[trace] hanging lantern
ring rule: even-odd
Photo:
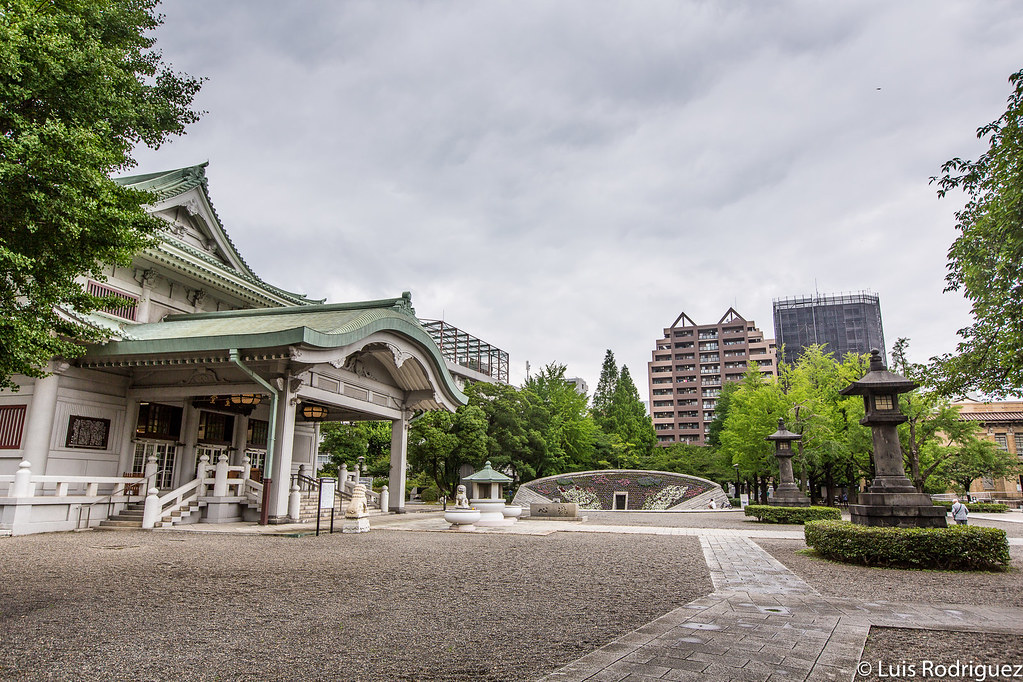
[[[304,403],[301,408],[301,413],[304,419],[308,421],[318,421],[324,419],[327,414],[327,408],[323,406],[310,403]]]
[[[230,396],[230,403],[234,405],[251,406],[260,405],[262,398],[262,396],[258,394],[235,394]]]

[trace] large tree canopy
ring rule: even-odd
[[[956,213],[957,228],[961,233],[949,250],[946,291],[962,291],[972,305],[973,323],[958,332],[962,338],[955,353],[935,358],[936,377],[943,394],[961,395],[974,388],[998,397],[1023,391],[1023,129],[1023,70],[1008,78],[1013,88],[1005,113],[995,121],[978,129],[978,139],[988,138],[989,149],[975,161],[956,158],[944,163],[941,177],[931,178],[939,185],[938,195],[943,198],[950,190],[962,190],[969,198],[964,208]]]
[[[132,147],[140,143],[155,148],[200,116],[190,105],[202,82],[173,72],[153,48],[151,33],[163,20],[155,11],[158,0],[0,0],[0,225],[0,387],[16,388],[10,375],[42,376],[48,360],[55,355],[74,356],[81,351],[73,339],[88,340],[97,334],[58,315],[55,308],[68,307],[87,313],[101,302],[83,292],[74,279],[82,274],[100,278],[103,264],[129,264],[133,254],[145,246],[158,222],[142,208],[149,195],[118,186],[109,175],[133,167]]]

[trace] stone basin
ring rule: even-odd
[[[475,530],[474,524],[480,520],[481,516],[480,511],[475,509],[455,508],[450,508],[444,512],[445,521],[451,524],[450,530],[469,531]]]

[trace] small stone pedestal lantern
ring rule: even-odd
[[[502,493],[502,485],[512,482],[512,478],[493,469],[489,460],[481,470],[463,479],[472,485],[472,497],[469,504],[481,513],[480,520],[475,523],[476,526],[501,526],[510,525],[515,522],[516,517],[507,517],[506,512],[506,505]]]
[[[791,459],[794,454],[791,448],[791,442],[800,440],[801,436],[785,429],[783,419],[779,418],[777,431],[765,439],[775,443],[775,455],[778,460],[780,482],[770,502],[771,506],[798,507],[805,507],[811,505],[808,497],[801,491],[795,483],[792,463]]]
[[[841,391],[842,395],[863,395],[866,416],[859,422],[872,428],[875,477],[867,492],[859,495],[859,504],[849,506],[852,522],[860,525],[902,527],[946,527],[945,509],[932,503],[930,496],[919,492],[905,474],[897,426],[908,420],[899,409],[898,395],[912,390],[919,386],[915,382],[887,370],[878,350],[874,349],[871,353],[870,369],[863,378]]]

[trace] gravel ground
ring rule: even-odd
[[[791,530],[802,531],[802,525],[774,524],[760,523],[751,517],[747,517],[740,511],[676,512],[617,512],[582,510],[581,514],[587,517],[586,524],[599,525],[618,525],[705,528],[727,528],[781,530]]]
[[[697,538],[569,533],[544,536],[414,533],[379,530],[366,534],[292,538],[148,532],[52,534],[0,539],[0,679],[37,680],[226,680],[271,679],[322,680],[533,680],[713,589]]]
[[[856,675],[855,682],[873,682],[885,679],[914,677],[918,679],[956,681],[993,679],[1000,680],[1019,679],[1023,674],[1023,670],[1016,670],[1015,666],[1023,664],[1023,638],[1016,635],[1000,634],[988,634],[981,637],[971,633],[947,632],[893,628],[871,628],[860,664],[864,669]],[[974,668],[971,674],[951,668],[958,662],[962,665],[985,666],[982,672]],[[1006,664],[1014,666],[1010,671],[1001,668]],[[997,672],[987,666],[998,666]]]
[[[807,548],[802,540],[770,540],[755,538],[755,542],[822,594],[870,601],[883,600],[896,602],[966,604],[997,606],[1023,606],[1023,547],[1010,547],[1012,570],[1005,572],[964,572],[896,569],[857,566],[824,560],[796,553]]]

